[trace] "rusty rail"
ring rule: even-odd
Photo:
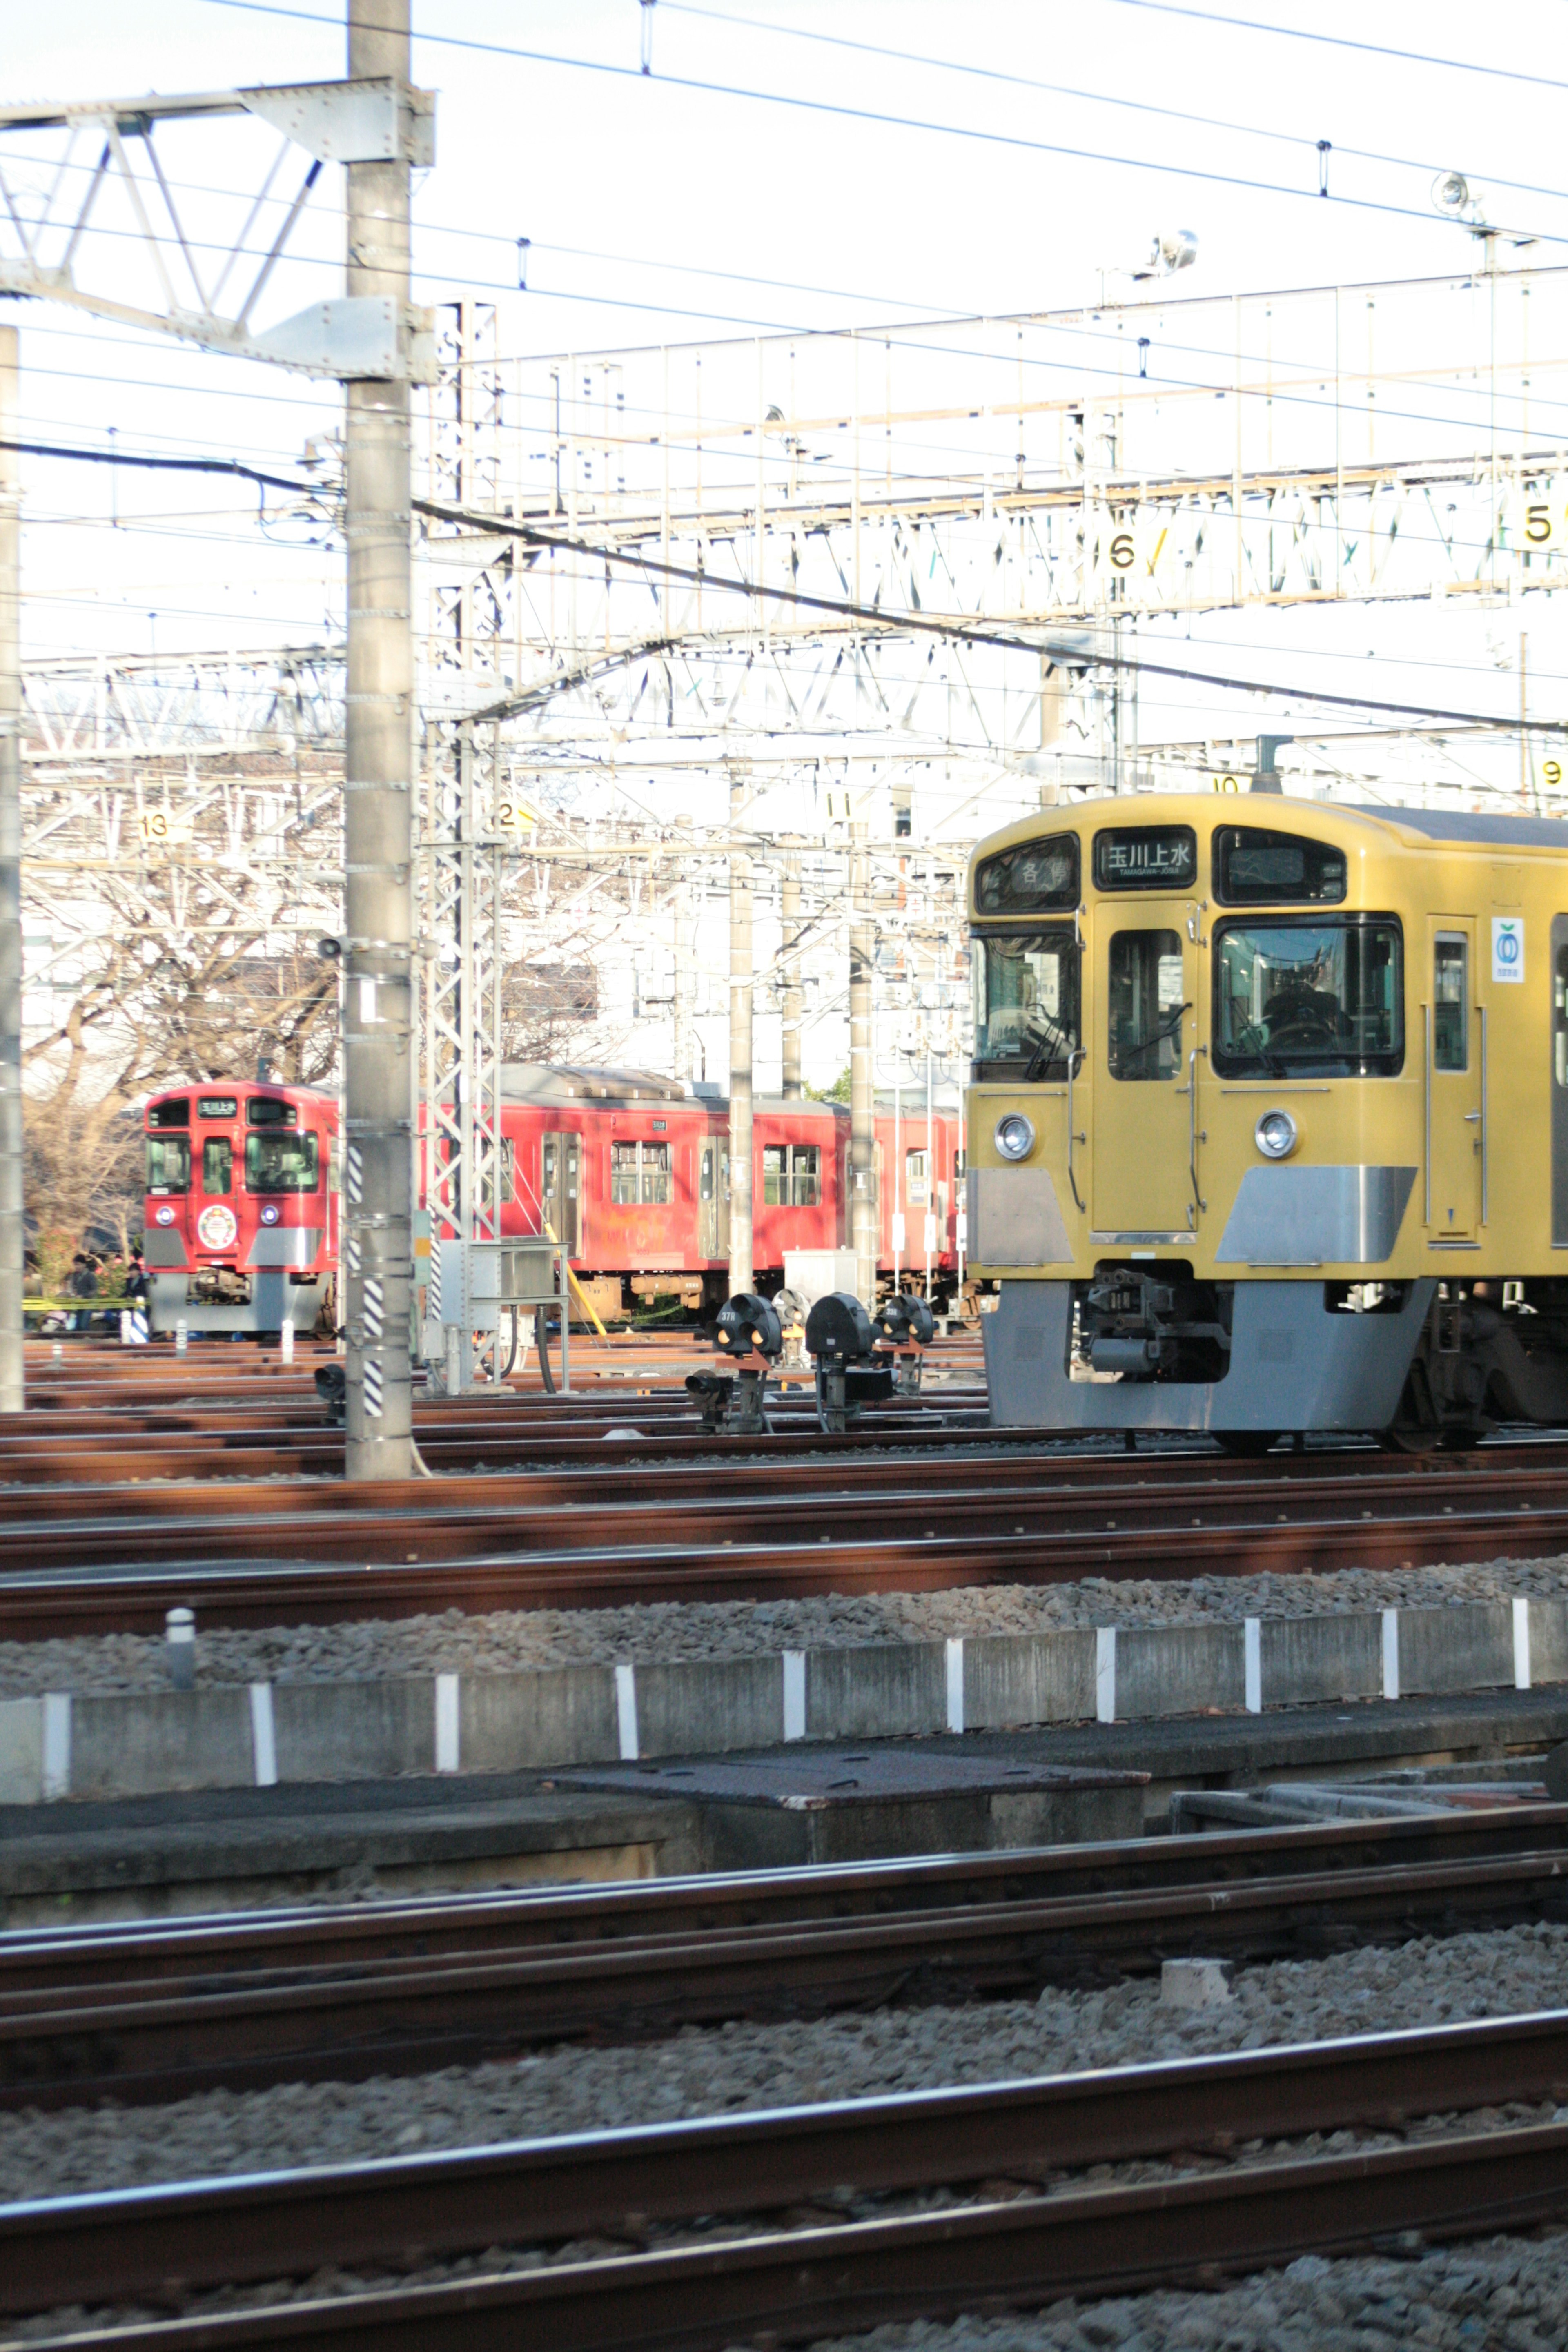
[[[1364,2245],[1394,2230],[1458,2236],[1538,2221],[1568,2208],[1568,2125],[1444,2136],[1396,2149],[1230,2168],[1146,2186],[1039,2196],[1039,2185],[1082,2167],[1345,2128],[1403,2128],[1411,2117],[1562,2095],[1568,2085],[1568,2011],[1118,2070],[89,2197],[0,2209],[0,2308],[18,2314],[68,2302],[110,2303],[309,2273],[321,2265],[396,2267],[502,2244],[546,2245],[719,2216],[765,2216],[851,2187],[861,2195],[981,2186],[981,2202],[940,2213],[796,2229],[447,2285],[386,2291],[179,2325],[178,2341],[216,2346],[290,2340],[477,2344],[529,2339],[581,2347],[731,2342],[759,2328],[803,2338],[901,2315],[928,2316],[1203,2277],[1208,2265],[1236,2267]],[[111,2340],[149,2346],[176,2340],[157,2326]]]

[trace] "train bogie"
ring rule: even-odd
[[[985,1335],[996,1418],[1057,1427],[1210,1429],[1246,1441],[1284,1429],[1376,1430],[1405,1443],[1461,1442],[1498,1418],[1568,1422],[1568,1288],[1553,1254],[1568,1245],[1568,835],[1551,821],[1254,800],[1244,809],[1188,796],[1086,803],[983,842],[970,876],[977,1002],[970,1220],[974,1273],[1000,1286]]]

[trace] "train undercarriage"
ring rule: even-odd
[[[1004,1282],[995,1312],[983,1318],[993,1420],[1001,1425],[1206,1432],[1235,1454],[1261,1453],[1282,1433],[1313,1431],[1365,1432],[1403,1451],[1465,1447],[1501,1423],[1568,1426],[1568,1281],[1550,1278],[1367,1282],[1195,1280],[1187,1264],[1104,1261],[1088,1282]]]

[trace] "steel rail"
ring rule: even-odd
[[[261,1980],[94,1988],[79,1997],[20,1994],[0,2008],[0,2107],[164,2098],[202,2087],[344,2078],[472,2063],[544,2042],[586,2035],[635,2039],[737,2016],[796,2016],[892,2000],[931,2002],[1017,1994],[1096,1972],[1148,1970],[1170,1954],[1222,1953],[1252,1958],[1318,1952],[1356,1942],[1568,1916],[1568,1863],[1561,1849],[1500,1858],[1079,1898],[975,1905],[948,1911],[628,1938],[562,1949],[482,1956],[403,1957],[341,1969],[290,1969]]]
[[[1224,1489],[1196,1516],[1187,1496],[1143,1527],[1041,1527],[1009,1532],[978,1526],[973,1499],[953,1511],[929,1498],[913,1514],[921,1530],[845,1536],[853,1507],[809,1507],[840,1527],[795,1542],[718,1538],[710,1525],[685,1540],[659,1513],[658,1541],[605,1541],[614,1507],[577,1525],[591,1538],[577,1549],[559,1548],[563,1522],[499,1507],[486,1480],[483,1500],[467,1506],[426,1502],[430,1487],[412,1488],[404,1508],[217,1513],[213,1489],[190,1489],[205,1517],[69,1518],[0,1535],[0,1561],[21,1551],[30,1567],[0,1569],[0,1638],[36,1639],[64,1633],[160,1632],[169,1605],[195,1605],[207,1624],[235,1627],[405,1615],[454,1607],[467,1612],[927,1591],[999,1582],[1042,1585],[1096,1578],[1156,1580],[1410,1566],[1508,1557],[1554,1557],[1568,1549],[1568,1494],[1532,1505],[1518,1475],[1470,1500],[1420,1504],[1402,1487],[1381,1511],[1311,1487],[1280,1511],[1281,1487]],[[889,1520],[885,1502],[870,1514],[880,1530]],[[1134,1501],[1130,1492],[1116,1515],[1125,1520]]]
[[[757,2216],[828,2197],[848,2186],[861,2195],[973,2187],[989,2180],[1034,2185],[1091,2165],[1194,2153],[1225,2158],[1239,2144],[1355,2128],[1402,2129],[1412,2118],[1568,2096],[1568,2011],[1559,2011],[1205,2057],[393,2158],[37,2200],[0,2208],[0,2311],[20,2315],[66,2304],[121,2304],[167,2292],[309,2275],[320,2267],[402,2267],[415,2245],[426,2262],[500,2245],[543,2245],[633,2231],[712,2216]]]
[[[1568,2123],[1452,2136],[1398,2148],[1233,2168],[1204,2177],[976,2205],[929,2214],[727,2240],[720,2243],[288,2304],[218,2316],[73,2333],[72,2352],[220,2352],[310,2342],[320,2352],[363,2352],[367,2343],[416,2352],[489,2352],[489,2347],[548,2345],[556,2352],[714,2352],[744,2341],[810,2342],[905,2317],[940,2318],[1187,2283],[1212,2287],[1223,2274],[1286,2263],[1307,2253],[1345,2254],[1416,2236],[1442,2241],[1529,2227],[1568,2211]]]
[[[1401,1868],[1436,1861],[1457,1866],[1521,1853],[1560,1855],[1568,1865],[1568,1805],[1502,1805],[1483,1811],[1358,1819],[1173,1836],[566,1886],[385,1898],[376,1901],[0,1933],[0,2007],[16,2008],[20,1995],[79,1999],[132,1984],[146,1990],[173,1979],[198,1977],[210,1987],[232,1974],[266,1975],[306,1964],[321,1971],[405,1958],[447,1958],[676,1934],[693,1935],[1018,1902],[1091,1898]]]

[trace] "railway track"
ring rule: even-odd
[[[1081,1465],[1059,1477],[1056,1462],[951,1461],[919,1480],[888,1459],[787,1485],[712,1477],[700,1494],[684,1478],[585,1482],[589,1489],[501,1474],[395,1484],[197,1482],[98,1488],[0,1489],[0,1638],[30,1639],[63,1633],[159,1632],[169,1606],[195,1605],[208,1626],[258,1626],[461,1611],[791,1598],[1014,1583],[1405,1567],[1438,1561],[1553,1556],[1568,1550],[1568,1465],[1535,1453],[1445,1473],[1345,1470],[1342,1459],[1320,1456],[1307,1476],[1237,1465],[1215,1476],[1206,1465]]]
[[[202,2290],[347,2270],[407,2270],[505,2245],[549,2248],[594,2238],[628,2250],[473,2280],[366,2290],[103,2338],[132,2345],[384,2342],[453,2346],[546,2340],[575,2347],[725,2344],[760,2329],[800,2339],[905,2315],[929,2317],[1187,2280],[1211,2283],[1215,2270],[1364,2247],[1400,2232],[1458,2237],[1560,2217],[1568,2208],[1568,2124],[1458,2131],[1342,2154],[1236,2162],[1236,2146],[1325,2133],[1407,2131],[1411,2119],[1562,2097],[1568,2089],[1568,2012],[1096,2073],[87,2197],[0,2210],[0,2308],[14,2315],[61,2305],[183,2301]],[[1185,2169],[1154,2183],[1086,2189],[1070,2179],[1088,2166],[1174,2158]],[[878,2215],[876,2200],[943,2189],[969,2198],[955,2209]],[[713,2222],[739,2219],[751,2230],[712,2242]]]
[[[1568,1806],[1518,1806],[1454,1818],[1436,1816],[1137,1843],[473,1898],[0,1938],[0,2107],[164,2099],[202,2088],[351,2078],[468,2063],[563,2038],[637,2039],[737,2016],[795,2016],[884,2003],[1035,1996],[1043,1985],[1146,1973],[1177,1954],[1270,1958],[1568,1916]]]

